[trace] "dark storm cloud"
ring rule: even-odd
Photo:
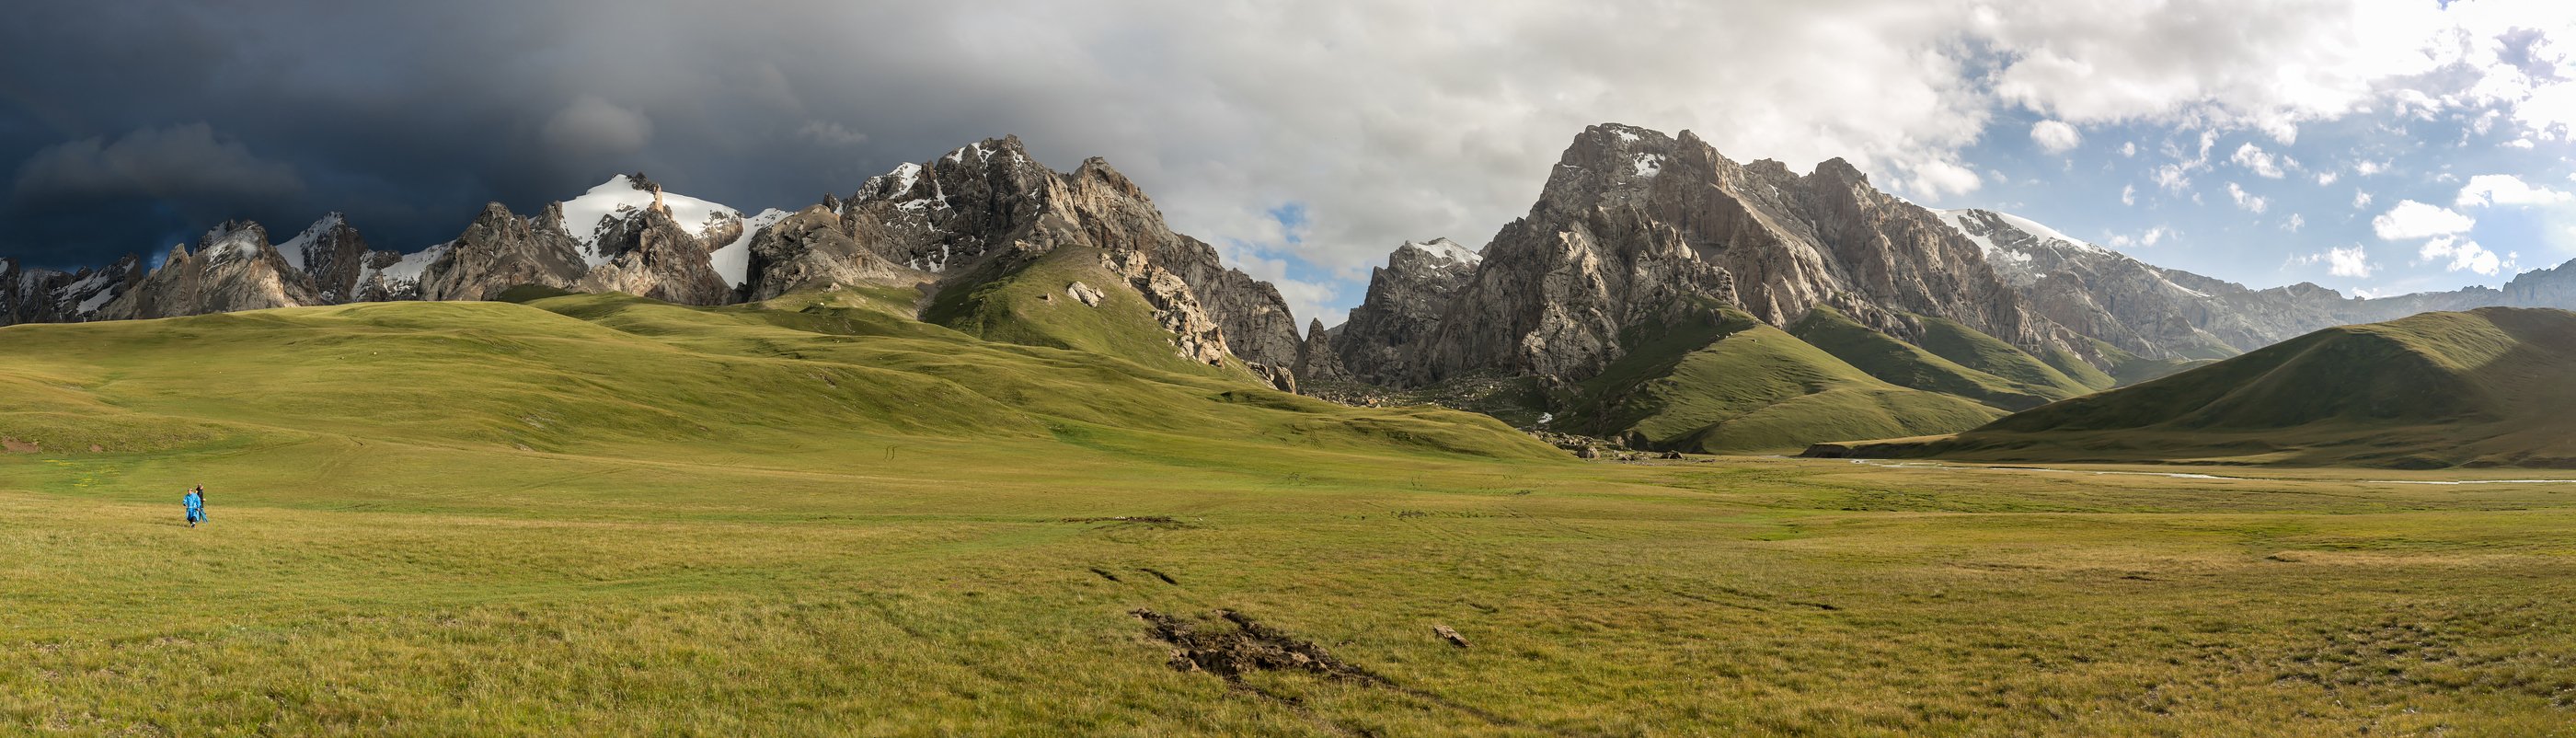
[[[1698,132],[1730,157],[1807,163],[1844,156],[1887,187],[1930,203],[1973,196],[1987,178],[1961,158],[2000,119],[2021,139],[2037,115],[2080,128],[2117,124],[2267,130],[2287,141],[2298,125],[2363,108],[2426,59],[2413,39],[2459,15],[2534,17],[2553,0],[2480,0],[2442,5],[2351,0],[1812,0],[1800,3],[1637,0],[1397,0],[1347,3],[1238,0],[758,0],[361,3],[271,0],[19,3],[0,27],[0,168],[20,191],[0,202],[0,252],[52,267],[104,262],[125,251],[156,251],[224,218],[251,217],[282,233],[340,209],[378,246],[410,250],[449,239],[489,199],[526,212],[625,171],[644,170],[675,191],[743,208],[793,207],[982,137],[1018,133],[1041,161],[1060,168],[1102,154],[1154,195],[1175,227],[1216,243],[1249,272],[1277,281],[1302,316],[1356,301],[1358,280],[1399,241],[1444,236],[1475,244],[1525,209],[1569,138],[1603,120]],[[2522,109],[2537,128],[2576,114],[2568,104]],[[2516,40],[2517,59],[2560,46]]]
[[[239,142],[218,139],[209,124],[197,123],[135,131],[111,142],[95,137],[40,149],[18,169],[13,197],[36,204],[123,198],[170,198],[226,203],[255,203],[299,195],[305,186],[293,165],[260,159]]]

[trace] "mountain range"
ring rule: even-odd
[[[1585,129],[1563,153],[1529,211],[1477,249],[1442,239],[1397,246],[1342,326],[1309,325],[1303,335],[1276,288],[1224,265],[1210,245],[1170,229],[1144,192],[1100,158],[1059,173],[1033,160],[1015,137],[983,140],[873,178],[800,209],[752,213],[667,191],[642,174],[623,175],[527,216],[490,203],[453,240],[408,253],[377,248],[336,213],[277,243],[259,223],[224,222],[150,266],[139,256],[66,274],[0,261],[0,324],[154,318],[286,307],[408,300],[492,300],[528,286],[571,292],[622,293],[693,307],[759,302],[807,289],[846,289],[898,301],[918,319],[990,340],[1095,351],[1188,371],[1227,375],[1361,405],[1426,401],[1487,412],[1526,426],[1619,439],[1638,448],[1704,451],[1796,448],[1823,441],[1960,432],[2031,408],[2208,364],[2330,327],[2492,306],[2576,308],[2576,263],[2490,287],[2359,300],[2309,283],[2261,290],[2142,262],[2017,216],[1985,210],[1931,210],[1878,190],[1851,164],[1835,158],[1802,175],[1775,161],[1733,162],[1697,136],[1606,123]]]
[[[2333,326],[2389,320],[2422,312],[2494,306],[2576,308],[2576,267],[2524,273],[2505,286],[2358,300],[2310,283],[2262,290],[2146,263],[2017,216],[1985,210],[1930,210],[1877,190],[1848,162],[1830,159],[1803,176],[1774,161],[1733,162],[1696,137],[1605,123],[1586,130],[1568,147],[1530,211],[1477,251],[1408,242],[1374,273],[1364,301],[1303,360],[1310,391],[1364,401],[1433,400],[1649,448],[1710,451],[1791,448],[1818,441],[1957,432],[2009,412],[2170,374]]]

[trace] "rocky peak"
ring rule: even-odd
[[[520,218],[499,202],[488,203],[457,239],[435,253],[436,260],[427,265],[417,284],[421,300],[489,300],[512,287],[532,284],[572,290],[587,270],[582,244],[542,219]]]
[[[1869,181],[1867,175],[1859,170],[1842,157],[1835,157],[1819,163],[1810,176],[1839,184],[1868,185]],[[1775,166],[1779,166],[1777,162],[1769,162]],[[1785,166],[1780,168],[1785,172]]]
[[[220,262],[258,258],[262,252],[271,248],[265,229],[257,223],[248,221],[227,221],[208,230],[199,240],[198,255],[208,260]]]
[[[361,274],[367,270],[371,252],[366,241],[341,213],[333,212],[325,215],[294,237],[275,248],[289,266],[303,273],[311,282],[321,302],[333,303],[354,299]]]
[[[1681,141],[1658,131],[1612,123],[1589,126],[1562,155],[1558,164],[1554,167],[1529,218],[1542,220],[1574,218],[1594,207],[1628,202],[1642,195],[1662,173]]]
[[[198,251],[193,257],[183,245],[176,245],[161,265],[120,291],[90,316],[101,319],[155,318],[320,304],[309,276],[296,268],[269,243],[264,228],[250,221],[229,221],[213,227],[200,238]]]
[[[1441,237],[1428,243],[1406,242],[1390,253],[1387,266],[1372,270],[1368,293],[1331,340],[1343,374],[1371,383],[1397,385],[1425,373],[1429,345],[1451,308],[1451,301],[1474,278],[1481,256]]]

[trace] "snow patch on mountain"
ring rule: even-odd
[[[772,207],[744,220],[741,234],[736,240],[711,252],[710,257],[712,267],[729,286],[738,288],[747,282],[749,245],[757,233],[783,220],[789,213]]]
[[[1405,246],[1420,249],[1430,254],[1437,259],[1471,268],[1481,262],[1482,258],[1480,253],[1456,243],[1444,237],[1435,239],[1429,242],[1416,242],[1408,241]]]
[[[309,250],[325,235],[345,222],[344,216],[336,211],[327,214],[293,238],[277,246],[282,257],[296,270],[307,269]]]
[[[55,304],[74,304],[74,315],[85,318],[95,313],[122,292],[122,284],[109,271],[101,270],[59,288],[51,295]]]
[[[266,247],[264,233],[255,228],[231,223],[226,223],[209,230],[199,257],[212,262],[228,262],[233,260],[255,258],[261,248]]]
[[[863,201],[880,197],[890,197],[910,192],[919,179],[923,169],[919,164],[906,162],[898,165],[886,174],[872,177],[865,181],[856,199]]]
[[[616,255],[600,253],[598,243],[601,237],[613,224],[637,215],[654,203],[654,192],[637,188],[628,175],[619,174],[579,196],[562,203],[564,224],[572,237],[581,244],[584,258],[592,268],[606,263]],[[663,191],[661,198],[673,221],[692,237],[701,237],[712,223],[726,217],[740,217],[739,211],[727,206],[679,194]]]
[[[1651,178],[1658,175],[1663,164],[1663,156],[1651,153],[1640,153],[1634,158],[1634,174],[1639,177]]]

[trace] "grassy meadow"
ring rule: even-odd
[[[359,305],[147,322],[0,328],[0,582],[0,733],[47,735],[2087,735],[2576,735],[2576,484],[2384,484],[2540,475],[2533,472],[2239,471],[2265,479],[2219,479],[1742,457],[1647,463],[1577,462],[1480,417],[1436,410],[1356,410],[1088,352],[991,343],[868,307],[903,296],[800,296],[758,309],[691,310],[612,297],[564,296],[517,304]],[[1185,671],[1142,609],[1178,619],[1202,635],[1310,643],[1331,667]],[[212,524],[185,528],[177,498],[189,483],[207,486]],[[1060,300],[995,309],[1084,309]],[[1260,624],[1239,633],[1217,610]]]

